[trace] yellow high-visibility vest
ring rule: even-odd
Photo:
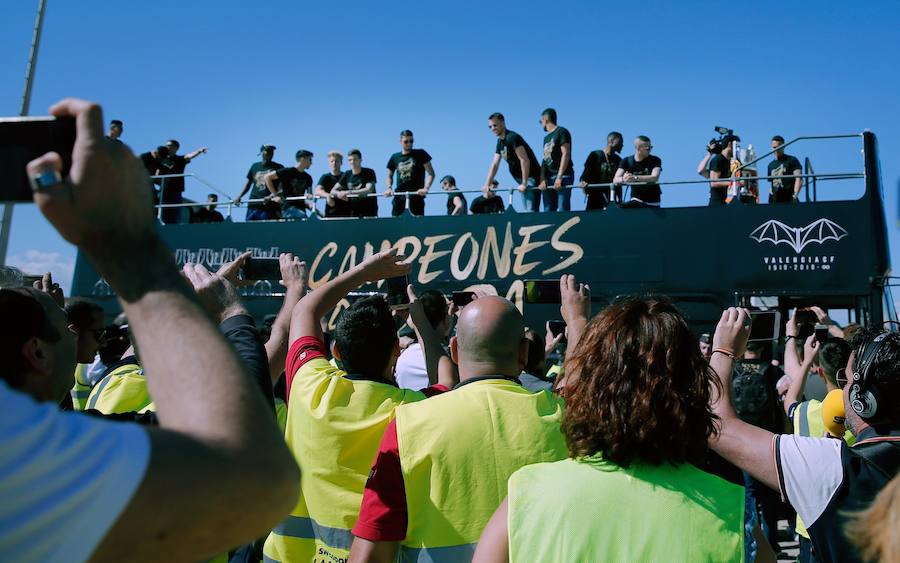
[[[89,364],[78,363],[76,366],[74,374],[74,384],[70,392],[73,405],[73,410],[82,411],[87,403],[91,390],[91,386],[86,377]]]
[[[115,414],[131,412],[144,413],[150,411],[155,411],[155,406],[150,396],[143,370],[133,355],[121,360],[112,366],[98,383],[92,389],[87,402],[86,409],[95,409],[105,414]]]

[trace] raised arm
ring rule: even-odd
[[[697,173],[701,176],[705,178],[710,178],[710,172],[708,169],[708,164],[711,158],[713,153],[708,151],[701,160],[697,167]]]
[[[200,155],[208,152],[208,147],[201,147],[196,150],[185,155],[185,160],[190,161]]]
[[[435,331],[425,313],[424,308],[418,300],[413,285],[408,285],[407,290],[410,301],[409,310],[413,328],[422,347],[430,386],[440,384],[450,389],[459,381],[457,368],[445,351],[442,345],[442,336]]]
[[[791,365],[795,368],[793,371],[789,370],[787,359],[789,351],[793,350],[793,355],[796,356],[796,347],[790,340],[785,352],[785,372],[791,379],[791,383],[786,393],[783,403],[783,407],[786,413],[790,412],[791,407],[803,397],[804,391],[810,368],[815,359],[818,352],[818,343],[815,335],[811,335],[807,339],[804,345],[804,354],[802,363],[794,361]]]
[[[402,264],[404,257],[398,254],[396,248],[392,248],[371,256],[358,265],[311,292],[297,303],[293,310],[290,328],[290,343],[304,336],[322,337],[320,319],[351,291],[366,283],[403,275],[411,270],[410,264]]]
[[[236,355],[198,303],[196,297],[176,271],[171,250],[156,235],[146,171],[125,145],[104,140],[102,112],[97,105],[69,98],[50,108],[53,115],[76,117],[76,137],[69,179],[35,191],[36,205],[67,241],[78,246],[101,276],[107,280],[120,299],[141,355],[150,392],[154,398],[161,428],[148,431],[151,447],[150,461],[139,488],[93,555],[94,559],[139,561],[200,560],[255,538],[276,524],[295,505],[299,472],[263,400]],[[30,177],[61,170],[61,157],[50,152],[27,165]],[[134,248],[141,248],[141,260],[134,260]]]
[[[573,275],[566,274],[560,277],[561,306],[560,311],[568,330],[567,336],[568,340],[565,357],[567,359],[571,358],[590,319],[591,315],[590,289],[587,284],[578,283]],[[566,370],[562,378],[557,381],[555,387],[559,389],[572,385],[574,381],[570,376],[570,371]]]
[[[273,386],[284,370],[288,348],[288,338],[293,310],[295,306],[303,297],[306,292],[308,280],[308,276],[306,263],[289,253],[281,253],[280,258],[281,282],[286,288],[285,296],[280,310],[272,326],[270,336],[265,346],[269,364],[271,382]]]

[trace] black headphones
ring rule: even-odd
[[[862,418],[868,422],[876,421],[879,410],[879,401],[882,399],[875,383],[869,379],[869,374],[872,364],[891,333],[885,332],[878,335],[859,350],[852,374],[852,382],[849,393],[850,407]],[[885,411],[885,405],[882,405],[881,411]]]

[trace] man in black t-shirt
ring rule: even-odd
[[[315,189],[316,196],[325,199],[325,218],[350,217],[352,211],[348,194],[344,191],[334,189],[339,183],[343,174],[341,168],[343,160],[343,156],[340,152],[334,151],[330,151],[327,156],[329,164],[330,171],[320,176]]]
[[[631,199],[620,206],[623,208],[660,207],[661,189],[657,183],[662,169],[661,159],[654,155],[650,154],[652,147],[650,139],[646,136],[640,135],[634,140],[635,154],[622,159],[616,172],[614,184],[631,184]]]
[[[249,221],[278,219],[279,215],[279,205],[273,202],[264,179],[268,172],[284,168],[281,164],[273,161],[274,154],[276,147],[272,145],[262,145],[260,149],[261,160],[251,166],[246,176],[246,182],[241,192],[235,199],[235,204],[240,204],[241,198],[252,188],[250,195],[250,200],[267,200],[259,202],[248,203],[246,220]]]
[[[488,197],[483,195],[475,198],[470,207],[471,214],[484,214],[501,213],[505,211],[505,206],[501,197],[495,195]]]
[[[770,202],[781,203],[789,203],[798,201],[799,195],[802,185],[802,167],[799,160],[795,157],[784,153],[783,149],[778,150],[785,142],[783,136],[777,135],[772,138],[771,147],[774,151],[775,160],[768,164],[768,176],[783,176],[783,178],[770,179],[771,187]]]
[[[224,217],[216,208],[216,204],[218,201],[218,196],[215,194],[209,194],[207,200],[207,205],[201,208],[191,216],[190,223],[218,223],[224,221]]]
[[[711,180],[709,184],[709,206],[718,206],[727,204],[728,191],[731,175],[731,162],[734,155],[734,143],[741,140],[733,135],[727,135],[720,139],[712,139],[707,146],[707,153],[698,165],[698,174]]]
[[[586,205],[586,210],[605,210],[611,201],[611,187],[587,187],[596,184],[611,184],[621,161],[619,153],[623,147],[623,137],[621,133],[614,131],[608,134],[606,148],[593,151],[588,155],[584,165],[584,170],[580,178],[580,186],[585,192],[587,200]],[[616,203],[622,203],[622,186],[615,186],[614,192]]]
[[[401,151],[392,155],[387,164],[388,170],[386,196],[390,197],[395,192],[416,192],[409,196],[409,204],[410,212],[415,215],[424,215],[425,197],[435,178],[435,174],[431,162],[432,158],[425,150],[413,148],[414,140],[413,133],[409,130],[404,130],[400,134]],[[392,215],[397,216],[403,213],[406,207],[407,196],[394,196],[392,204]],[[394,191],[394,177],[395,171],[397,176],[397,187]]]
[[[159,175],[183,175],[187,165],[196,157],[207,152],[208,147],[202,147],[183,156],[176,153],[181,146],[177,140],[171,139],[165,143],[169,154],[159,159]],[[182,195],[185,186],[184,177],[162,178],[160,190],[162,204],[179,204],[183,202]],[[184,208],[174,207],[176,208],[164,208],[162,212],[162,221],[166,224],[177,223],[183,214]]]
[[[312,166],[313,152],[301,149],[295,153],[296,165],[292,167],[287,167],[267,173],[263,178],[274,203],[282,205],[281,212],[281,217],[287,219],[297,219],[306,218],[308,209],[314,209],[312,199],[302,200],[288,200],[287,198],[299,197],[312,195],[312,178],[306,171]],[[276,189],[275,181],[280,182],[281,189]]]
[[[442,189],[447,192],[447,215],[467,215],[467,203],[465,195],[460,192],[456,185],[456,181],[454,177],[450,175],[445,175],[441,180]]]
[[[115,119],[110,121],[107,139],[121,143],[121,136],[123,133],[124,126],[122,120]]]
[[[506,160],[508,165],[510,174],[517,183],[517,198],[523,211],[538,211],[541,197],[539,191],[535,189],[540,180],[540,166],[531,148],[520,135],[506,128],[505,119],[501,113],[495,112],[489,116],[489,128],[498,138],[494,155],[483,190],[485,200],[496,196],[493,191],[493,183],[499,168],[500,159]]]
[[[542,192],[543,206],[543,211],[556,211],[560,208],[564,211],[570,211],[571,187],[574,183],[574,169],[572,161],[572,140],[570,132],[565,128],[557,125],[557,111],[552,108],[547,108],[542,113],[540,119],[542,127],[547,133],[544,138],[541,171],[538,189]]]
[[[378,199],[374,197],[377,179],[373,169],[361,167],[362,157],[360,149],[351,149],[348,153],[348,163],[351,169],[344,172],[331,193],[340,192],[341,196],[346,195],[350,204],[350,212],[353,217],[378,217]]]

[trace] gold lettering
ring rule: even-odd
[[[531,242],[530,238],[532,234],[552,226],[551,224],[524,226],[519,229],[519,235],[523,237],[522,241],[513,251],[516,257],[513,267],[513,274],[521,277],[536,267],[540,265],[540,262],[523,263],[525,256],[528,252],[536,249],[549,243],[547,241]]]
[[[418,237],[410,235],[400,238],[393,246],[397,248],[399,254],[405,257],[403,263],[409,264],[415,260],[421,250],[421,243]],[[407,246],[412,247],[412,251],[407,253],[406,249]]]
[[[558,227],[551,238],[551,245],[553,249],[562,252],[571,252],[570,256],[556,265],[543,271],[541,275],[545,275],[563,270],[580,261],[584,254],[582,247],[575,243],[565,242],[561,240],[562,236],[571,228],[580,222],[580,217],[576,216],[570,219]]]
[[[481,252],[477,274],[479,280],[484,280],[489,264],[489,256],[493,257],[498,279],[505,278],[509,273],[511,257],[511,249],[513,244],[511,230],[511,224],[507,222],[506,226],[503,246],[502,251],[499,247],[496,232],[493,226],[487,227]]]
[[[520,312],[524,314],[523,309],[524,282],[520,279],[516,279],[510,286],[505,297],[514,304]]]
[[[420,266],[418,276],[418,282],[421,284],[427,284],[440,276],[445,271],[439,270],[429,273],[428,268],[431,262],[452,252],[448,250],[444,251],[435,251],[434,246],[438,243],[454,236],[447,233],[447,235],[440,235],[425,237],[424,242],[426,249],[424,255],[419,260]]]
[[[469,277],[477,263],[479,248],[479,243],[476,241],[471,232],[465,232],[457,241],[454,246],[451,256],[451,274],[457,280],[463,280]],[[459,264],[460,256],[467,240],[471,242],[472,250],[469,259],[464,268],[460,269]]]
[[[351,245],[348,249],[343,259],[339,268],[338,274],[339,276],[344,273],[356,266],[356,261],[357,249],[355,245]]]
[[[316,277],[316,272],[324,255],[328,255],[329,258],[333,257],[337,252],[339,246],[334,242],[329,242],[320,250],[312,264],[309,275],[309,284],[310,288],[314,289],[320,285],[328,282],[332,275],[332,271],[330,268],[322,278],[318,279]]]

